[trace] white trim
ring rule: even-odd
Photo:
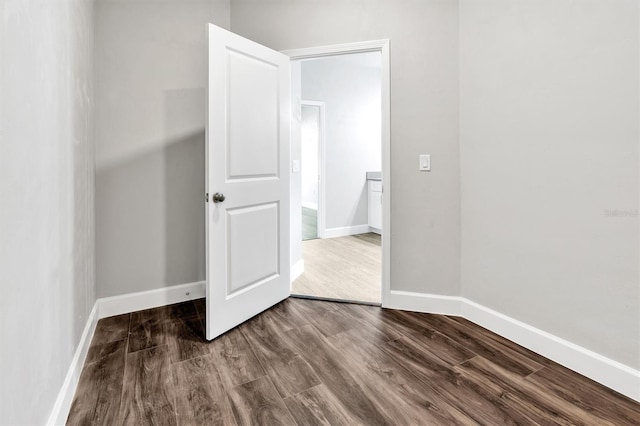
[[[554,335],[462,297],[456,297],[400,291],[391,291],[387,307],[391,308],[430,313],[461,316],[514,342],[579,373],[630,398],[640,402],[640,371],[630,367]]]
[[[293,265],[291,269],[291,281],[292,283],[299,277],[304,273],[304,261],[305,260],[301,259]]]
[[[205,297],[205,281],[197,282],[167,287],[146,291],[98,299],[99,305],[99,318],[103,318],[167,305]]]
[[[377,40],[331,45],[294,49],[282,51],[280,52],[288,56],[293,60],[308,59],[322,57],[345,54],[361,53],[379,51],[387,45],[389,41],[386,38],[381,40]]]
[[[343,227],[329,228],[325,229],[324,238],[331,238],[362,234],[370,231],[368,224],[362,224],[364,225],[359,225]]]
[[[381,64],[382,68],[381,77],[381,102],[382,112],[381,116],[382,132],[382,187],[383,191],[382,198],[383,207],[382,220],[383,218],[382,227],[383,232],[381,240],[382,252],[382,271],[381,294],[381,302],[383,307],[387,306],[390,297],[391,287],[391,238],[390,238],[392,230],[391,221],[391,204],[392,200],[391,187],[391,145],[390,78],[390,44],[388,40],[384,40],[380,49],[382,55]]]
[[[282,51],[293,60],[308,59],[335,55],[379,51],[381,52],[381,126],[383,205],[383,225],[384,235],[382,235],[382,272],[381,295],[382,306],[387,307],[389,302],[391,288],[390,284],[391,276],[391,249],[390,238],[384,237],[391,235],[391,129],[390,102],[390,41],[386,39],[297,49]],[[324,234],[324,238],[329,236]]]
[[[640,371],[634,369],[597,353],[503,314],[469,300],[463,299],[462,311],[463,317],[523,346],[596,381],[620,393],[640,402]]]
[[[459,316],[461,312],[461,297],[456,297],[421,293],[391,290],[390,292],[388,302],[385,308],[404,310],[418,312]]]
[[[59,392],[46,424],[49,425],[65,425],[67,420],[80,377],[86,358],[96,327],[98,319],[99,303],[100,302],[96,301],[89,315],[84,329],[61,388]]]

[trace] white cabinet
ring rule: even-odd
[[[372,231],[381,234],[382,230],[382,182],[375,180],[368,180],[368,224]]]

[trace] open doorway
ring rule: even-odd
[[[292,147],[292,160],[298,155],[299,163],[293,168],[292,183],[299,182],[299,192],[292,186],[292,220],[300,219],[300,232],[296,233],[292,226],[292,236],[300,235],[300,267],[292,282],[292,295],[377,304],[382,302],[382,261],[383,205],[382,188],[383,162],[382,51],[375,50],[292,60],[293,108],[297,110],[296,99],[301,109],[294,111],[293,138],[299,140],[299,147]],[[292,243],[292,255],[296,254]]]

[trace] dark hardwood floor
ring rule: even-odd
[[[375,307],[300,299],[288,299],[211,342],[204,341],[204,299],[99,320],[67,422],[71,425],[105,424],[256,425],[300,424],[361,425],[510,425],[640,425],[640,405],[584,377],[461,318],[387,310]]]

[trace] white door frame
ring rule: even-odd
[[[326,172],[325,167],[325,102],[306,100],[301,100],[301,106],[308,106],[319,107],[318,151],[318,173],[319,177],[318,182],[318,195],[317,226],[317,232],[318,238],[325,238],[325,220],[326,218],[325,205],[326,200],[325,181]]]
[[[390,243],[391,227],[391,182],[390,163],[391,157],[390,122],[390,51],[388,39],[377,40],[306,48],[287,50],[280,52],[289,56],[291,60],[299,60],[347,54],[381,51],[381,107],[382,173],[383,195],[383,220],[382,243],[382,272],[381,295],[382,308],[388,306],[390,294],[390,259],[391,247]]]

